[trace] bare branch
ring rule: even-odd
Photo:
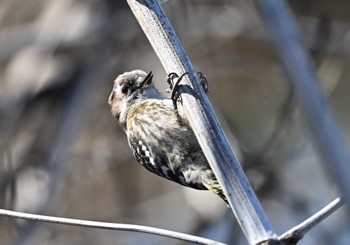
[[[300,224],[291,229],[283,234],[279,237],[279,240],[283,241],[287,244],[295,244],[300,240],[302,239],[305,234],[322,221],[337,210],[344,204],[342,199],[341,198],[337,198],[325,207],[315,214]]]
[[[179,90],[183,103],[183,108],[186,115],[202,148],[205,155],[220,183],[223,188],[230,205],[246,237],[250,244],[255,244],[271,240],[277,237],[273,232],[267,218],[236,157],[232,151],[231,147],[203,90],[200,86],[194,70],[182,46],[170,24],[158,1],[144,0],[127,0],[135,16],[150,42],[159,58],[167,73],[174,72],[181,74],[188,73],[189,75],[184,77],[182,81],[182,85]]]
[[[328,162],[329,166],[334,172],[339,186],[343,194],[348,210],[348,215],[350,215],[350,170],[349,166],[350,158],[345,140],[338,127],[320,87],[314,68],[305,48],[298,32],[297,27],[286,1],[264,0],[254,0],[271,35],[292,85],[295,92],[301,102],[316,142],[320,151]]]
[[[136,232],[146,233],[154,235],[162,236],[185,241],[191,242],[199,244],[212,245],[226,245],[216,241],[182,233],[167,230],[163,229],[145,226],[128,224],[122,224],[102,222],[91,221],[76,219],[65,218],[49,216],[31,214],[20,212],[5,210],[0,208],[0,216],[10,217],[15,218],[27,220],[66,225],[77,226],[91,228],[95,228],[111,230],[116,230]]]

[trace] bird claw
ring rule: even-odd
[[[171,93],[173,89],[174,85],[174,79],[179,77],[178,76],[175,72],[171,72],[173,73],[169,73],[166,78],[166,80],[169,86],[166,90],[167,93]]]
[[[174,72],[168,74],[166,80],[169,86],[167,90],[165,91],[171,94],[170,98],[172,99],[174,103],[178,101],[179,97],[179,95],[178,90],[181,85],[180,83],[182,79],[185,75],[188,75],[188,71],[184,73],[180,76]],[[206,94],[208,93],[208,82],[205,76],[201,72],[197,72],[196,75],[199,81],[199,82]]]
[[[181,85],[180,84],[180,83],[182,79],[185,75],[188,75],[188,72],[183,73],[181,76],[178,76],[176,73],[172,72],[173,73],[169,73],[166,79],[167,83],[169,84],[169,88],[166,91],[169,93],[171,93],[170,97],[173,101],[175,104],[179,98],[179,95],[178,90]]]
[[[203,73],[201,72],[197,72],[196,75],[199,81],[199,82],[203,89],[206,94],[208,93],[208,83],[207,79]]]

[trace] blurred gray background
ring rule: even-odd
[[[155,73],[155,85],[164,93],[166,88],[165,72],[125,1],[107,0],[1,0],[0,8],[0,208],[74,218],[149,225],[202,236],[231,244],[247,244],[231,212],[222,201],[211,193],[187,189],[153,175],[137,164],[127,144],[126,136],[110,113],[107,101],[115,77],[120,73],[138,68]],[[163,7],[196,70],[204,73],[209,81],[209,98],[276,232],[280,234],[304,220],[339,195],[332,173],[326,168],[314,148],[312,139],[297,100],[292,91],[272,45],[252,2],[244,0],[172,0]],[[299,24],[301,33],[315,64],[324,91],[344,133],[349,140],[350,120],[350,0],[292,0],[290,4]],[[184,244],[178,241],[136,233],[80,228],[58,225],[32,223],[0,217],[0,244]],[[342,208],[307,235],[299,244],[350,244],[350,235]]]

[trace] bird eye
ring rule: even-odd
[[[130,88],[126,85],[125,85],[121,88],[121,92],[125,94],[127,94],[127,93],[129,89]]]

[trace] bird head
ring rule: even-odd
[[[113,88],[108,100],[108,102],[110,105],[112,114],[118,121],[125,128],[128,113],[139,103],[149,98],[156,97],[160,96],[159,93],[152,84],[153,74],[152,72],[147,73],[141,70],[132,70],[134,71],[126,72],[120,75],[115,79]]]

